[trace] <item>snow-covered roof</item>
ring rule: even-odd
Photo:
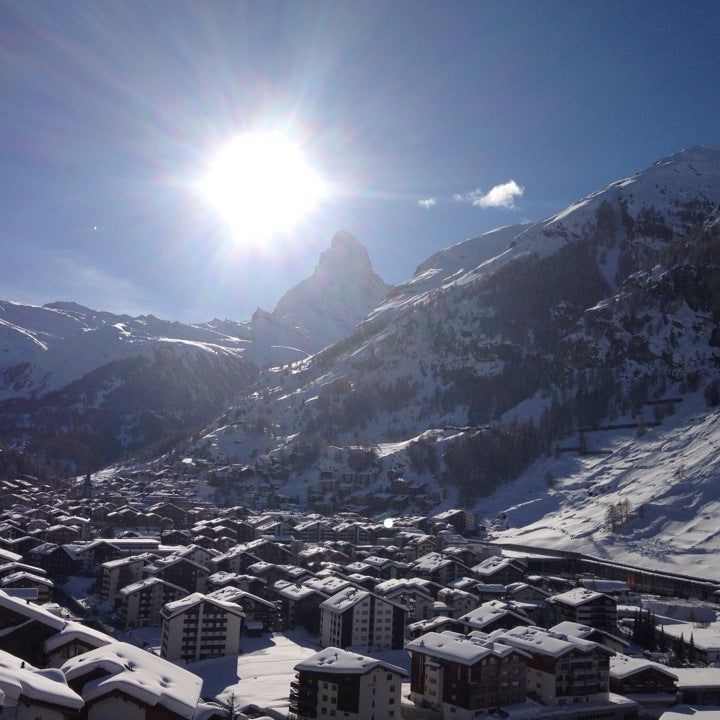
[[[677,678],[677,686],[679,690],[694,688],[714,688],[716,689],[720,687],[720,668],[712,667],[704,668],[673,668],[672,672]]]
[[[54,614],[42,607],[34,603],[12,597],[0,589],[0,607],[10,610],[25,617],[29,620],[35,620],[56,630],[61,630],[67,622]]]
[[[243,617],[245,614],[241,607],[235,603],[220,599],[215,595],[211,596],[196,592],[178,600],[165,604],[162,610],[162,615],[164,619],[169,619],[185,612],[202,603],[209,603],[227,612]],[[216,592],[222,592],[222,590]]]
[[[203,687],[201,678],[165,660],[127,643],[117,642],[96,649],[69,659],[61,668],[67,679],[71,681],[99,671],[108,673],[104,676],[93,680],[85,685],[82,692],[84,701],[94,700],[114,691],[122,692],[151,706],[160,705],[184,718],[192,719]]]
[[[429,632],[416,639],[406,643],[405,648],[410,652],[416,652],[466,665],[472,665],[489,656],[504,657],[514,652],[529,658],[525,652],[509,645],[480,637],[466,636],[458,633],[450,632],[439,633]]]
[[[244,590],[230,586],[226,586],[208,593],[206,597],[229,603],[234,603],[242,606],[243,601],[248,601],[258,605],[263,605],[269,609],[276,611],[277,607],[275,603]]]
[[[65,677],[61,671],[56,669],[39,670],[9,653],[0,650],[0,690],[4,693],[5,699],[16,702],[21,696],[34,700],[75,710],[79,710],[84,704],[83,699],[68,686]]]
[[[335,647],[328,647],[303,660],[293,668],[298,671],[340,674],[366,674],[376,668],[380,668],[404,677],[408,674],[401,668],[381,660],[346,651]]]
[[[498,630],[486,636],[524,650],[532,654],[539,654],[557,658],[562,656],[572,651],[587,653],[597,649],[608,654],[612,654],[610,650],[594,642],[553,632],[534,626],[512,628],[511,630]]]
[[[461,616],[458,621],[472,628],[481,629],[494,622],[508,615],[517,619],[520,623],[527,624],[530,620],[520,613],[516,612],[507,604],[497,600],[493,600],[485,603]]]
[[[624,679],[631,676],[648,669],[654,669],[674,680],[677,681],[678,677],[674,670],[671,670],[665,666],[641,657],[632,657],[619,653],[610,658],[609,672],[611,677],[618,679]]]
[[[26,581],[31,582],[49,587],[54,587],[54,583],[48,578],[24,571],[18,571],[0,578],[0,585],[10,585],[15,582]]]
[[[592,578],[581,578],[579,581],[580,585],[588,589],[603,593],[624,592],[629,592],[630,589],[626,582],[622,581],[602,579]]]
[[[152,586],[158,584],[166,585],[175,588],[183,593],[188,591],[184,588],[179,587],[165,581],[155,576],[151,576],[125,586],[119,590],[119,596],[126,597],[131,594]]]
[[[582,624],[569,621],[563,621],[550,628],[550,631],[575,637],[586,638],[593,634],[602,635],[628,647],[629,642],[622,638],[606,631]]]
[[[598,599],[604,597],[603,593],[588,589],[584,587],[577,587],[564,593],[552,596],[552,600],[569,606],[578,607],[587,603]]]
[[[44,650],[48,653],[70,642],[79,641],[87,644],[93,647],[100,647],[115,642],[114,638],[100,631],[77,622],[72,621],[68,621],[64,628],[54,635],[46,640],[44,644]]]
[[[320,608],[328,610],[335,613],[341,613],[369,597],[372,594],[368,591],[360,590],[354,587],[349,587],[337,593],[321,603]]]

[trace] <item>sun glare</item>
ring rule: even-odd
[[[314,209],[326,194],[325,185],[312,167],[307,162],[300,148],[285,136],[278,133],[249,133],[237,137],[215,155],[200,185],[200,190],[207,202],[215,209],[237,237],[244,239],[263,240],[277,233],[289,230]]]

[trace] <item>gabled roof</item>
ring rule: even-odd
[[[246,616],[241,607],[235,603],[220,599],[216,596],[213,597],[197,592],[189,595],[183,598],[166,604],[162,609],[161,614],[163,618],[168,619],[175,617],[190,610],[194,607],[203,603],[209,603],[227,612],[242,617]]]
[[[609,672],[611,677],[622,680],[649,669],[652,669],[665,675],[672,680],[677,681],[679,677],[667,667],[658,663],[642,658],[632,657],[619,653],[610,658],[610,663]]]
[[[93,647],[100,647],[115,642],[114,638],[100,631],[73,621],[68,621],[64,628],[54,635],[46,640],[44,644],[44,649],[48,654],[57,648],[74,641],[81,641]]]
[[[577,587],[564,593],[552,596],[551,601],[574,607],[578,607],[601,598],[606,598],[614,601],[611,597],[602,593],[582,587]]]
[[[202,679],[195,675],[165,660],[127,643],[117,642],[96,649],[70,659],[62,666],[62,671],[70,682],[101,670],[107,675],[88,682],[82,690],[83,699],[87,702],[117,691],[125,694],[151,706],[160,705],[184,718],[190,719],[194,715],[202,687]]]
[[[473,665],[489,656],[504,657],[514,652],[526,657],[530,657],[527,653],[509,645],[478,637],[466,636],[458,633],[448,632],[441,633],[429,632],[416,639],[406,643],[405,649],[410,652],[416,652],[430,656],[447,660],[465,665]]]
[[[486,637],[517,647],[532,654],[539,654],[557,658],[573,651],[577,651],[585,653],[591,652],[596,649],[609,655],[614,654],[609,649],[594,642],[579,638],[549,631],[535,626],[517,627],[510,630],[497,630]]]
[[[294,666],[295,671],[302,671],[335,674],[351,674],[364,675],[377,668],[405,677],[407,673],[401,668],[381,660],[346,651],[335,647],[328,647],[309,657]]]
[[[0,651],[0,691],[6,699],[12,701],[14,705],[21,696],[32,700],[75,710],[79,710],[84,704],[83,699],[69,687],[62,672],[56,669],[40,670],[7,652]]]

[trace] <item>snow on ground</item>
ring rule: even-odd
[[[675,414],[665,419],[660,427],[650,429],[640,438],[634,430],[619,430],[587,434],[589,447],[611,451],[608,455],[581,456],[573,453],[538,460],[517,480],[476,503],[480,514],[492,518],[504,510],[508,516],[508,529],[495,533],[491,539],[549,549],[575,550],[604,558],[720,580],[720,485],[716,482],[720,471],[720,409],[707,409],[702,396],[689,396]],[[606,527],[606,515],[609,505],[629,501],[633,516],[613,533]]]
[[[282,714],[288,714],[290,683],[295,677],[294,665],[322,649],[313,637],[303,630],[291,630],[284,633],[274,633],[257,638],[243,638],[241,644],[243,654],[201,661],[188,664],[187,669],[204,679],[202,696],[207,699],[215,698],[228,703],[233,695],[235,708],[240,710],[251,704],[263,708],[270,708]],[[409,672],[410,654],[402,650],[374,653],[362,653],[401,667]]]
[[[283,634],[275,633],[257,638],[243,638],[241,644],[244,653],[238,656],[230,656],[191,663],[186,668],[204,679],[202,695],[206,698],[219,697],[223,702],[234,696],[235,708],[241,709],[250,704],[263,708],[271,708],[282,713],[288,712],[290,683],[295,677],[294,665],[321,649],[312,637],[302,631],[289,631]]]

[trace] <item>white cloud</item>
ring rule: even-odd
[[[417,205],[422,208],[428,209],[433,207],[438,203],[435,197],[429,197],[431,198],[421,199],[417,201]]]
[[[493,207],[515,209],[514,201],[524,195],[525,188],[512,179],[505,183],[499,184],[490,189],[487,193],[483,193],[480,188],[464,193],[454,195],[453,199],[458,202],[466,202],[471,204],[476,207],[485,208]]]

